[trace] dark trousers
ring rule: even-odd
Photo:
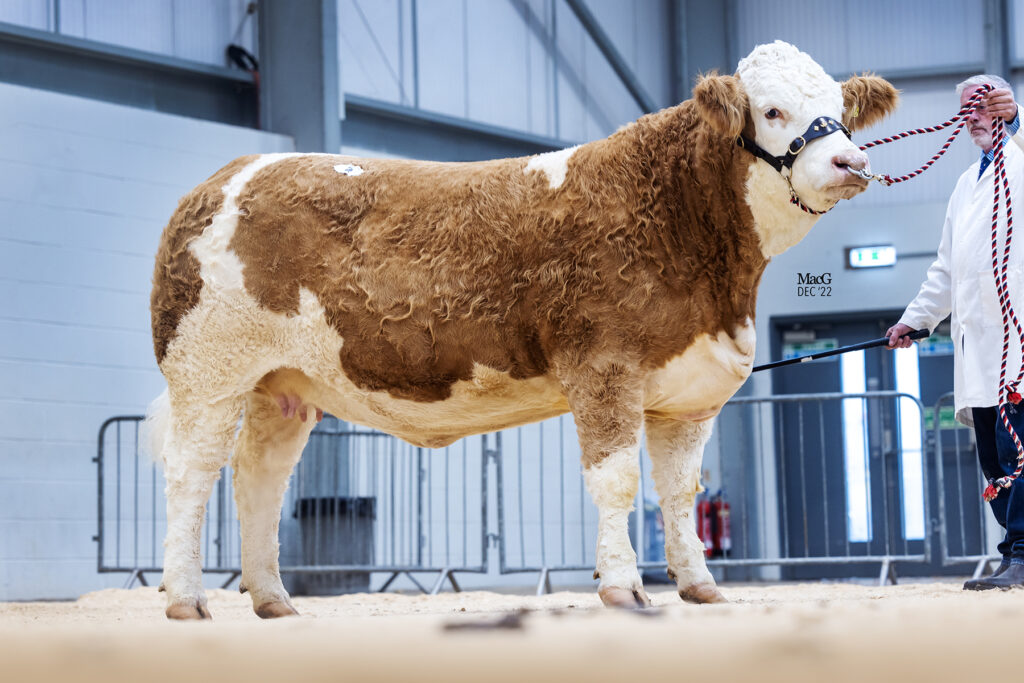
[[[996,407],[972,408],[976,441],[980,465],[985,477],[991,480],[1013,473],[1017,465],[1017,452],[1015,444],[1000,418]],[[1006,529],[1006,536],[997,548],[1005,560],[1024,565],[1024,475],[1007,489],[1001,489],[997,498],[989,503],[998,523]],[[1012,412],[1007,407],[1007,415],[1019,438],[1024,442],[1024,402]]]

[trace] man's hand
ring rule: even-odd
[[[1004,89],[996,89],[989,92],[985,99],[986,112],[994,118],[998,117],[1003,118],[1006,123],[1011,123],[1016,116],[1018,112],[1016,103],[1010,90]]]
[[[889,337],[889,343],[888,348],[892,349],[897,348],[908,348],[914,343],[907,335],[915,330],[902,323],[898,323],[888,329],[885,336]]]

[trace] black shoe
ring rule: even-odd
[[[988,590],[997,588],[1005,590],[1013,588],[1024,587],[1024,564],[1016,563],[1011,563],[1007,570],[997,576],[979,580],[977,590]]]
[[[1009,569],[1010,563],[1008,559],[1003,559],[997,569],[991,574],[987,576],[969,580],[964,583],[963,590],[985,590],[979,586],[979,583],[999,576]]]

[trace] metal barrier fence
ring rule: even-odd
[[[974,578],[979,577],[988,563],[1001,561],[1001,556],[994,549],[1002,534],[981,494],[986,483],[975,451],[973,430],[956,422],[952,391],[940,397],[931,410],[938,488],[941,493],[938,500],[938,514],[942,566],[971,563],[975,565]]]
[[[708,562],[709,567],[738,568],[772,565],[787,568],[791,578],[818,577],[828,573],[821,565],[877,563],[881,566],[880,580],[895,579],[892,562],[927,562],[930,556],[929,509],[923,409],[917,398],[896,392],[869,392],[861,394],[816,394],[734,399],[728,403],[718,421],[708,455],[717,450],[719,466],[733,499],[732,551]],[[550,589],[550,573],[593,569],[597,519],[596,510],[585,493],[579,466],[579,452],[569,418],[507,431],[498,461],[498,530],[501,573],[539,572],[538,593]],[[644,524],[630,524],[640,566],[646,570],[666,567],[660,543],[651,543],[655,509],[646,459],[641,451],[641,485],[636,506]],[[893,439],[900,428],[917,439]],[[922,486],[905,485],[916,474]],[[842,429],[853,418],[857,429]]]
[[[344,424],[328,417],[312,434],[289,487],[282,515],[281,571],[294,593],[369,590],[372,575],[382,584],[376,590],[385,590],[402,575],[423,591],[437,592],[447,580],[458,590],[454,572],[486,572],[488,461],[490,435],[465,440],[445,449],[421,449],[379,432],[347,429]],[[108,419],[99,431],[96,461],[98,470],[98,571],[129,573],[127,585],[146,582],[145,573],[162,572],[163,542],[166,526],[162,467],[139,450],[140,416],[121,416]],[[228,574],[225,587],[240,575],[239,527],[234,503],[231,467],[225,467],[209,501],[201,539],[205,572]],[[437,575],[430,589],[415,578],[417,574]]]
[[[979,571],[991,559],[992,524],[978,493],[981,479],[967,430],[952,424],[947,395],[931,410],[929,430],[921,403],[911,395],[889,392],[815,394],[733,399],[723,410],[705,454],[705,466],[717,469],[732,502],[732,549],[708,559],[708,565],[737,578],[817,579],[879,569],[880,581],[895,580],[893,562],[931,563],[934,527],[942,566],[973,562]],[[351,429],[329,417],[313,433],[291,483],[282,516],[281,568],[295,593],[353,590],[386,589],[402,575],[423,591],[437,592],[447,580],[458,590],[454,572],[488,572],[488,543],[496,540],[500,574],[538,572],[538,592],[550,589],[551,572],[593,571],[598,515],[583,484],[576,431],[570,415],[558,419],[461,441],[446,449],[419,449],[382,433]],[[100,430],[98,448],[98,571],[129,573],[129,584],[161,569],[165,520],[162,470],[139,451],[139,415],[108,419]],[[228,574],[226,586],[239,575],[240,553],[230,468],[226,468],[209,502],[201,540],[205,572]],[[645,454],[641,451],[641,486],[630,526],[641,569],[651,571],[666,568],[656,522],[658,511]],[[933,519],[929,477],[934,457],[938,496]],[[434,585],[425,587],[414,575],[431,573]],[[493,519],[488,501],[495,494]],[[493,493],[488,478],[494,466]],[[773,575],[761,567],[779,567]]]

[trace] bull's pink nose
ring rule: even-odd
[[[833,166],[839,170],[846,171],[859,171],[868,167],[868,158],[866,154],[860,151],[848,152],[834,156],[832,160]]]

